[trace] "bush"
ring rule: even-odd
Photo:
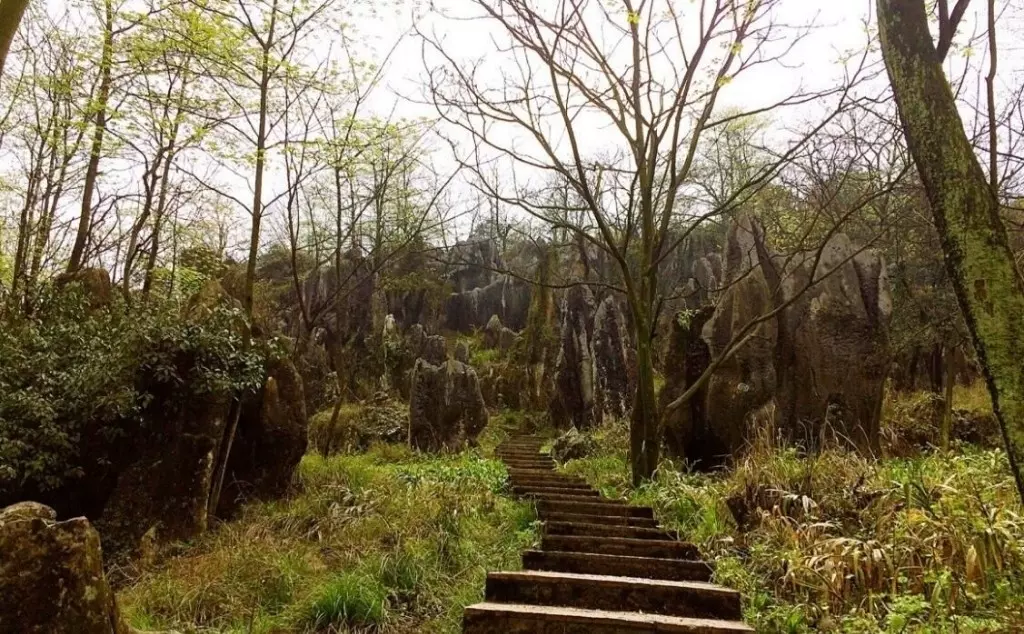
[[[64,291],[50,290],[41,297],[33,317],[12,319],[0,326],[0,503],[20,496],[21,491],[50,491],[83,475],[84,461],[101,465],[116,458],[110,452],[114,442],[148,423],[143,413],[160,392],[175,391],[199,396],[257,387],[262,383],[263,363],[271,348],[248,348],[243,345],[244,322],[239,310],[221,304],[200,315],[184,316],[178,304],[158,301],[129,305],[116,296],[108,307],[91,308],[87,299],[73,286]],[[88,448],[90,455],[82,456],[82,448]]]

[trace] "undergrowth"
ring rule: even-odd
[[[950,455],[928,450],[912,457],[871,460],[841,449],[831,449],[810,457],[761,439],[727,473],[693,474],[682,465],[663,460],[655,481],[637,489],[631,488],[627,455],[628,427],[616,421],[593,432],[600,449],[597,455],[567,463],[563,470],[582,476],[609,495],[626,497],[634,503],[653,506],[661,523],[699,545],[707,558],[716,564],[715,581],[742,591],[745,619],[760,632],[949,633],[1024,631],[1024,515],[1004,452],[960,443]]]
[[[134,626],[151,629],[173,628],[183,632],[250,632],[257,633],[369,631],[378,632],[459,632],[463,607],[482,599],[486,570],[518,568],[520,552],[536,539],[532,508],[501,495],[507,487],[505,467],[471,452],[445,457],[417,455],[402,445],[375,445],[366,454],[334,457],[306,456],[297,473],[297,493],[286,501],[248,506],[239,520],[220,526],[156,569],[145,573],[119,594],[120,605]]]

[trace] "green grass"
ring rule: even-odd
[[[1024,631],[1024,514],[1004,453],[960,444],[953,453],[923,452],[912,457],[871,460],[836,448],[811,457],[759,441],[730,471],[716,474],[697,474],[664,460],[654,482],[635,489],[631,486],[627,456],[628,428],[624,422],[610,422],[596,432],[599,454],[566,464],[563,470],[585,478],[606,493],[653,507],[660,521],[695,543],[716,566],[715,581],[742,591],[745,617],[759,632],[950,633]],[[970,406],[957,403],[956,407],[977,408],[985,403],[975,394]]]
[[[505,467],[474,452],[442,457],[418,455],[404,446],[376,445],[363,455],[333,456],[306,455],[296,475],[296,493],[288,499],[245,507],[241,519],[218,527],[153,570],[145,571],[119,593],[120,606],[135,627],[151,629],[175,629],[181,632],[250,632],[259,633],[369,631],[382,632],[460,632],[462,607],[482,599],[486,570],[519,568],[519,554],[537,538],[532,507],[507,498]]]

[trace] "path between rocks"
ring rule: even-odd
[[[654,633],[723,634],[749,633],[755,631],[741,621],[740,593],[709,582],[712,567],[701,560],[696,546],[680,541],[677,534],[659,528],[651,508],[629,506],[624,502],[603,498],[583,480],[556,472],[554,460],[540,452],[543,440],[534,436],[520,436],[503,442],[495,452],[508,466],[514,494],[534,500],[544,526],[540,549],[523,552],[523,571],[488,573],[484,602],[465,608],[463,634],[571,634]]]

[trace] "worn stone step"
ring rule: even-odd
[[[539,500],[537,504],[538,513],[543,517],[547,513],[570,513],[596,515],[615,515],[631,517],[644,517],[653,518],[653,510],[648,507],[640,507],[604,502],[590,502],[560,501]]]
[[[544,526],[545,533],[552,535],[598,536],[615,537],[623,537],[637,539],[668,540],[678,540],[678,535],[671,531],[667,531],[649,527],[621,526],[593,523],[547,521]]]
[[[657,519],[649,518],[642,518],[623,516],[595,515],[566,513],[547,513],[545,517],[546,521],[551,522],[560,522],[593,524],[623,526],[630,526],[652,528],[658,527]]]
[[[553,470],[556,466],[553,462],[541,460],[529,459],[503,459],[502,462],[504,462],[507,468],[516,469],[540,469]]]
[[[566,495],[582,497],[597,497],[600,495],[598,491],[592,489],[584,488],[561,487],[555,486],[513,486],[513,493],[519,495],[530,495],[545,494]]]
[[[467,607],[464,614],[463,634],[725,634],[746,634],[755,631],[741,622],[610,611],[592,610],[564,607],[546,607],[530,605],[483,603]]]
[[[567,475],[545,469],[534,469],[528,468],[510,467],[508,470],[510,476],[531,477],[537,476],[544,477],[551,477],[552,475],[561,478],[582,483],[586,483],[583,479],[576,476]]]
[[[706,562],[689,560],[655,558],[591,553],[548,551],[529,550],[524,552],[522,556],[523,568],[527,570],[558,571],[574,573],[633,577],[681,581],[709,581],[713,570]]]
[[[513,486],[539,487],[571,489],[592,490],[589,484],[561,478],[532,478],[510,477]]]
[[[625,503],[603,499],[598,495],[582,496],[577,493],[555,493],[542,492],[530,494],[529,497],[537,501],[551,501],[555,502],[562,501],[584,501],[589,503],[613,505],[623,506]]]
[[[508,603],[647,613],[684,617],[735,620],[742,618],[739,592],[703,582],[655,580],[642,578],[539,571],[489,572],[486,583],[486,601],[494,603]]]
[[[541,540],[541,550],[567,552],[585,552],[643,557],[689,560],[699,560],[699,550],[691,543],[667,540],[640,539],[621,537],[559,535],[544,535]]]
[[[549,453],[543,453],[538,449],[495,449],[495,456],[514,458],[515,457],[545,457],[550,458]]]

